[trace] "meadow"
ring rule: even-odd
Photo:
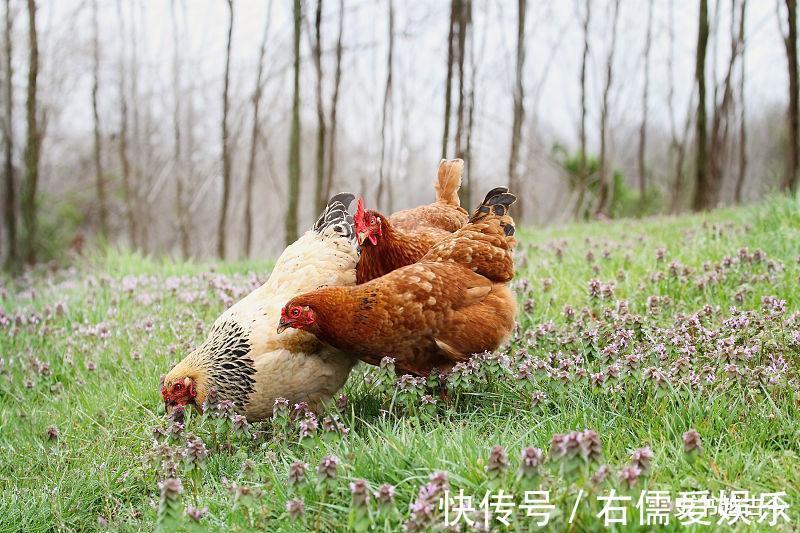
[[[394,375],[391,360],[378,367],[359,365],[329,411],[314,417],[299,406],[276,404],[273,421],[251,425],[234,414],[233,406],[212,404],[202,416],[187,409],[184,420],[165,419],[158,378],[202,339],[218,313],[267,279],[269,263],[183,263],[106,250],[77,260],[70,269],[39,269],[0,285],[0,531],[96,530],[387,530],[433,530],[458,517],[453,528],[490,529],[598,530],[609,517],[626,518],[616,529],[796,531],[800,518],[800,202],[779,197],[754,206],[687,216],[576,225],[552,230],[521,229],[515,289],[519,298],[519,327],[506,347],[457,366],[451,375],[422,380]]]

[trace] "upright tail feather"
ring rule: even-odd
[[[443,159],[439,164],[437,181],[434,187],[436,192],[436,201],[460,207],[460,200],[458,194],[461,185],[464,163],[463,159]]]
[[[355,240],[355,234],[353,218],[348,211],[350,205],[356,197],[351,193],[339,193],[330,198],[325,209],[317,220],[312,229],[318,233],[322,233],[327,228],[332,228],[334,232],[350,240]]]

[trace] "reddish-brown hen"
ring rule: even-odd
[[[507,211],[516,198],[504,188],[492,190],[463,228],[438,243],[416,264],[405,266],[372,281],[353,287],[332,287],[320,289],[291,299],[283,308],[279,331],[292,326],[312,333],[325,343],[356,355],[366,362],[377,365],[384,356],[394,357],[398,371],[425,376],[434,368],[446,371],[459,362],[469,359],[473,354],[496,349],[513,330],[516,311],[515,298],[506,285],[514,276],[512,252],[515,245],[513,221]]]
[[[441,160],[435,185],[436,201],[430,204],[397,212],[388,217],[374,210],[364,210],[363,202],[360,198],[354,220],[358,241],[361,246],[361,257],[357,266],[357,283],[361,284],[386,274],[398,268],[417,262],[430,250],[432,246],[463,226],[467,221],[468,214],[460,205],[458,194],[464,163],[461,159]]]

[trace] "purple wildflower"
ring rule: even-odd
[[[159,483],[159,487],[162,500],[172,501],[177,500],[183,492],[183,486],[181,480],[178,478],[168,478]]]
[[[638,481],[638,479],[642,472],[638,466],[634,465],[629,465],[620,470],[619,475],[620,481],[627,484],[628,488],[632,488]]]
[[[591,477],[591,482],[595,485],[599,485],[605,482],[610,473],[610,467],[604,464],[599,467]]]
[[[370,492],[369,487],[366,481],[362,479],[357,479],[349,484],[352,497],[352,502],[355,507],[367,507],[370,500]]]
[[[282,417],[288,417],[289,413],[289,403],[287,399],[283,398],[276,398],[274,402],[273,409],[273,418]]]
[[[379,505],[383,506],[387,506],[393,504],[395,496],[395,488],[392,484],[384,483],[377,490],[374,495]]]
[[[194,522],[200,522],[208,513],[208,507],[199,507],[187,506],[185,512],[187,516]]]
[[[290,485],[297,485],[305,481],[306,472],[308,468],[308,464],[300,461],[295,461],[290,465],[289,470],[288,477],[288,481]]]
[[[300,518],[304,515],[305,511],[305,505],[303,500],[298,498],[297,498],[286,501],[286,510],[289,515],[291,519],[296,520]]]
[[[47,428],[45,432],[45,436],[46,440],[53,442],[58,440],[60,433],[59,429],[55,426],[52,425]]]
[[[504,448],[500,445],[496,445],[491,448],[488,462],[485,468],[490,478],[498,478],[508,467],[509,463],[507,455]]]
[[[651,462],[654,456],[652,449],[649,446],[647,447],[640,448],[634,451],[631,457],[631,464],[636,466],[644,473],[648,472],[650,468]]]
[[[700,435],[695,429],[690,429],[683,433],[682,437],[684,448],[684,453],[690,453],[702,450],[702,443]]]
[[[526,447],[521,452],[521,461],[519,470],[522,476],[528,478],[534,476],[538,471],[539,466],[543,463],[543,452],[541,449],[534,447]]]
[[[328,455],[323,458],[318,466],[317,465],[316,471],[320,480],[325,481],[333,480],[336,479],[338,467],[340,463],[340,459],[334,455]]]
[[[198,436],[187,440],[183,455],[185,462],[192,465],[202,465],[209,454],[209,450],[204,443]]]
[[[234,431],[245,433],[249,428],[249,424],[247,421],[246,417],[242,415],[237,414],[232,417],[232,426]]]

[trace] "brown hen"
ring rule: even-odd
[[[354,354],[367,363],[378,364],[384,356],[394,357],[396,368],[401,372],[424,376],[435,368],[446,371],[475,354],[498,348],[514,328],[517,302],[506,284],[514,277],[514,267],[512,253],[515,245],[514,224],[507,211],[516,198],[503,187],[490,192],[463,228],[436,244],[418,263],[403,267],[372,281],[353,287],[328,287],[292,298],[283,308],[279,331],[292,327],[308,331],[327,344]]]
[[[464,163],[462,159],[441,160],[435,185],[436,199],[433,203],[397,212],[388,217],[374,210],[364,210],[363,201],[359,199],[356,213],[354,217],[357,238],[361,248],[361,257],[357,266],[357,283],[361,284],[386,274],[398,268],[417,262],[430,250],[432,246],[463,226],[467,221],[468,213],[460,207],[459,192]]]

